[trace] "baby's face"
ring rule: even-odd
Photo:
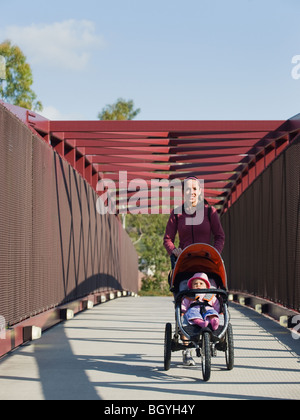
[[[199,279],[195,279],[194,281],[193,279],[192,288],[195,289],[206,289],[208,288],[206,284],[203,280]]]

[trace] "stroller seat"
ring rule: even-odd
[[[196,325],[186,324],[182,322],[182,326],[189,336],[194,337],[198,336],[202,331],[204,329]],[[181,273],[182,280],[179,281],[178,292],[180,293],[186,291],[184,290],[189,290],[187,285],[188,281],[193,274],[189,273]],[[210,325],[207,327],[211,334],[217,337],[223,329],[224,325],[224,316],[221,310],[220,314],[219,312],[219,318],[220,324],[217,330],[212,331]],[[211,286],[212,292],[213,294],[213,289],[218,289],[217,284],[221,284],[218,278],[214,273],[206,273],[209,279]],[[218,296],[220,304],[221,309],[223,304],[223,303]]]

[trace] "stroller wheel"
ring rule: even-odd
[[[167,323],[165,328],[165,332],[164,351],[164,370],[166,370],[166,371],[170,369],[171,358],[172,344],[172,325],[171,323]]]
[[[227,344],[225,353],[226,365],[228,370],[232,370],[234,366],[234,348],[233,333],[232,326],[229,322],[226,334],[226,344]]]
[[[202,366],[203,380],[207,382],[210,378],[211,372],[211,350],[210,335],[208,332],[204,332],[202,338],[201,358]]]

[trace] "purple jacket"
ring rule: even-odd
[[[182,214],[176,214],[172,212],[167,225],[164,240],[164,245],[169,255],[171,255],[175,247],[174,243],[177,231],[179,235],[179,248],[183,249],[194,243],[202,243],[211,244],[211,234],[212,234],[214,241],[212,245],[216,248],[219,253],[221,253],[223,249],[225,241],[225,236],[224,231],[221,225],[220,219],[216,209],[211,206],[211,211],[210,222],[208,215],[208,206],[205,204],[204,211],[204,219],[201,225],[188,225],[184,222],[187,216],[183,209]]]

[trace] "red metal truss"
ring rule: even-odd
[[[184,179],[189,176],[196,176],[205,182],[206,199],[221,212],[225,211],[269,164],[275,159],[294,138],[300,134],[300,115],[286,121],[241,121],[121,121],[50,121],[34,113],[4,104],[49,144],[80,173],[92,186],[97,191],[98,180],[109,179],[114,180],[117,190],[124,189],[124,185],[119,185],[119,172],[126,172],[128,185],[133,186],[136,179],[144,179],[145,192],[141,186],[140,196],[145,196],[145,201],[141,204],[141,208],[151,204],[161,206],[163,197],[150,201],[149,186],[158,185],[160,180]],[[116,202],[117,207],[126,204],[120,190]],[[133,191],[126,191],[125,200],[133,195]]]

